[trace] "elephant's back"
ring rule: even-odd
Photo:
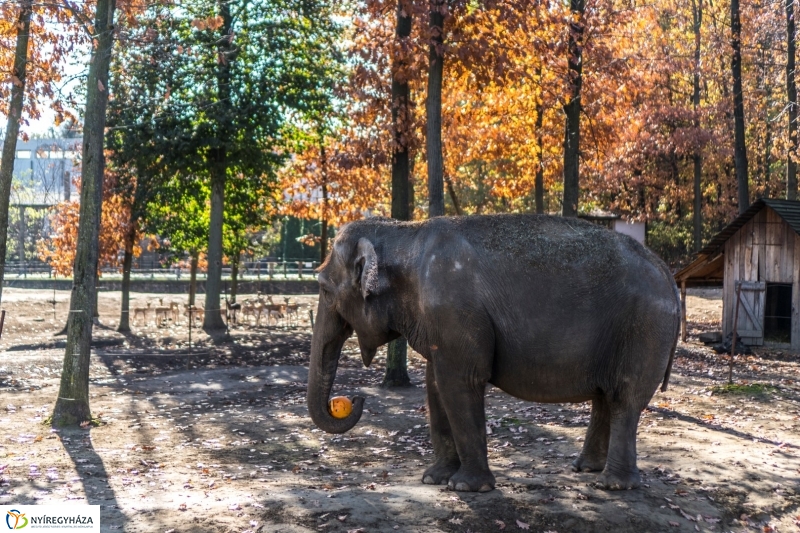
[[[621,268],[627,263],[643,259],[651,263],[654,256],[631,238],[609,230],[601,226],[578,219],[543,215],[519,214],[515,215],[494,215],[453,218],[447,221],[454,231],[464,238],[483,256],[511,268],[517,267],[526,270],[562,271],[566,267],[598,269]]]

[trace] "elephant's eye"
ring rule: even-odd
[[[332,292],[324,287],[322,287],[321,290],[322,298],[326,305],[332,305],[334,301],[334,297]]]

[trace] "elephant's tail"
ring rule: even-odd
[[[661,392],[665,392],[667,389],[675,353],[677,347],[678,339],[680,335],[680,328],[681,322],[680,318],[681,314],[681,305],[680,294],[677,287],[673,282],[678,307],[677,312],[678,319],[677,322],[676,331],[664,377],[661,388]]]

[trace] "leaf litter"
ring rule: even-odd
[[[491,387],[486,391],[489,458],[499,489],[483,495],[455,493],[421,484],[418,479],[433,457],[426,420],[423,371],[424,361],[411,353],[410,369],[416,388],[386,392],[378,388],[383,372],[378,359],[375,368],[363,369],[355,342],[346,344],[335,391],[350,394],[360,391],[368,398],[360,426],[345,435],[325,435],[310,424],[305,409],[305,363],[310,341],[309,329],[234,327],[233,342],[216,345],[194,332],[198,354],[189,360],[168,346],[184,346],[185,340],[171,327],[169,345],[160,345],[165,332],[153,327],[119,345],[95,350],[90,373],[93,411],[101,425],[52,432],[40,423],[50,414],[64,349],[50,346],[50,332],[30,332],[19,321],[14,332],[4,334],[2,348],[38,343],[36,349],[0,353],[0,385],[6,426],[28,428],[0,439],[0,503],[93,502],[101,504],[103,521],[111,529],[129,529],[166,509],[174,512],[174,523],[165,524],[165,531],[191,521],[194,531],[218,531],[238,523],[255,531],[266,524],[290,524],[327,531],[402,531],[417,527],[429,531],[565,531],[586,529],[632,531],[667,529],[717,531],[754,527],[764,531],[782,531],[797,527],[797,428],[800,413],[797,357],[762,349],[736,366],[736,377],[745,393],[717,392],[725,382],[727,361],[697,343],[680,344],[669,392],[656,395],[640,421],[638,445],[644,488],[616,494],[595,487],[596,473],[572,474],[569,464],[580,450],[590,412],[587,405],[543,405],[518,401]],[[101,323],[111,324],[118,310],[118,301],[101,292]],[[693,317],[690,295],[690,335],[714,326]]]

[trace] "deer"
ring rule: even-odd
[[[266,297],[266,302],[262,302],[263,309],[265,310],[268,318],[267,322],[269,325],[269,319],[275,317],[275,324],[278,325],[278,319],[284,317],[285,305],[283,304],[277,304],[273,302],[271,294]]]
[[[133,320],[135,323],[140,315],[142,319],[146,324],[147,320],[147,314],[150,309],[151,304],[147,302],[146,307],[133,307]]]
[[[279,323],[279,320],[285,317],[284,316],[280,311],[279,311],[275,309],[271,309],[268,311],[267,324],[268,326],[269,324],[271,319],[274,319],[276,327]]]
[[[226,308],[233,324],[237,324],[237,312],[242,311],[242,304],[237,302],[230,303],[228,299],[225,297]]]
[[[202,306],[198,306],[183,304],[185,310],[183,314],[188,317],[190,324],[193,324],[196,319],[197,319],[197,315],[201,315],[204,311]]]
[[[171,312],[171,308],[164,306],[163,299],[159,299],[159,306],[155,308],[155,314],[156,326],[161,327],[166,326],[167,321]]]
[[[242,317],[243,321],[247,321],[248,316],[255,317],[258,323],[260,316],[260,312],[257,308],[257,302],[248,299],[243,301],[241,305],[241,309]]]
[[[287,322],[290,322],[290,317],[294,317],[294,321],[293,319],[290,324],[297,325],[299,321],[299,316],[298,312],[299,308],[299,303],[293,301],[288,297],[284,299],[285,303],[286,318]]]

